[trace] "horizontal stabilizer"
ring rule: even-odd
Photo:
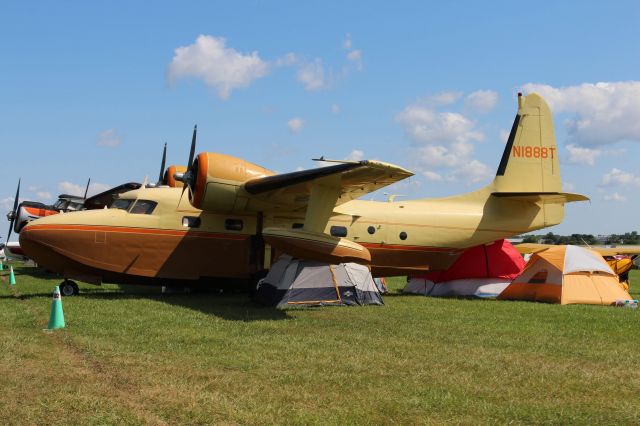
[[[553,192],[493,192],[492,196],[499,198],[506,198],[511,200],[535,202],[543,202],[546,204],[562,204],[570,202],[587,201],[590,199],[582,194]]]

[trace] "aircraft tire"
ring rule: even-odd
[[[257,292],[257,286],[258,282],[266,276],[269,271],[265,269],[257,272],[253,274],[252,275],[248,283],[248,291],[250,299],[254,299]]]
[[[60,291],[61,295],[67,297],[67,296],[71,296],[79,294],[79,288],[77,284],[73,281],[69,280],[64,280],[59,286]]]

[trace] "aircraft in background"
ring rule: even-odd
[[[140,188],[141,183],[131,182],[122,184],[88,198],[87,195],[91,179],[88,180],[83,197],[79,196],[64,194],[59,195],[58,200],[52,205],[31,201],[23,201],[19,203],[20,186],[21,180],[19,180],[14,201],[13,209],[7,215],[7,219],[11,222],[7,238],[8,242],[12,231],[18,234],[27,223],[40,218],[61,213],[83,210],[101,209],[111,204],[115,195],[132,190]],[[174,187],[182,187],[182,182],[176,182],[172,176],[177,172],[184,171],[187,167],[173,165],[165,170],[167,146],[165,142],[161,164],[159,177],[156,185],[166,185]]]
[[[545,101],[537,94],[519,95],[517,113],[494,180],[482,189],[470,193],[442,198],[384,202],[357,200],[361,196],[411,176],[411,172],[398,166],[378,161],[346,161],[315,169],[279,174],[241,159],[218,153],[201,153],[194,159],[197,128],[193,133],[191,149],[186,169],[173,175],[175,181],[184,183],[182,189],[163,186],[152,188],[144,187],[118,195],[108,209],[50,216],[29,224],[22,231],[20,241],[26,253],[44,267],[65,276],[61,289],[65,295],[76,293],[78,288],[70,279],[98,283],[105,282],[171,285],[190,283],[247,281],[263,274],[277,254],[284,252],[295,257],[333,263],[353,261],[369,265],[374,276],[414,275],[428,270],[447,269],[466,248],[522,234],[562,222],[565,203],[587,200],[585,196],[562,192],[558,156],[551,113]]]

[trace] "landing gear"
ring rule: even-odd
[[[66,279],[59,285],[59,288],[62,296],[71,296],[79,294],[79,288],[77,284],[73,281]]]
[[[255,299],[256,294],[257,292],[257,288],[259,281],[265,277],[269,271],[264,269],[252,274],[252,275],[247,284],[248,291],[250,299]]]

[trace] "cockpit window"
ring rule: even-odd
[[[151,214],[155,208],[157,204],[156,202],[147,200],[137,200],[133,207],[131,208],[130,213],[135,214]]]
[[[64,210],[66,207],[66,201],[61,199],[58,199],[54,204],[53,206],[55,210]]]
[[[83,205],[82,203],[74,202],[70,202],[67,208],[67,209],[72,210],[79,210],[81,209]]]
[[[128,210],[128,209],[134,200],[124,199],[114,199],[114,200],[109,207],[110,208],[115,209]]]

